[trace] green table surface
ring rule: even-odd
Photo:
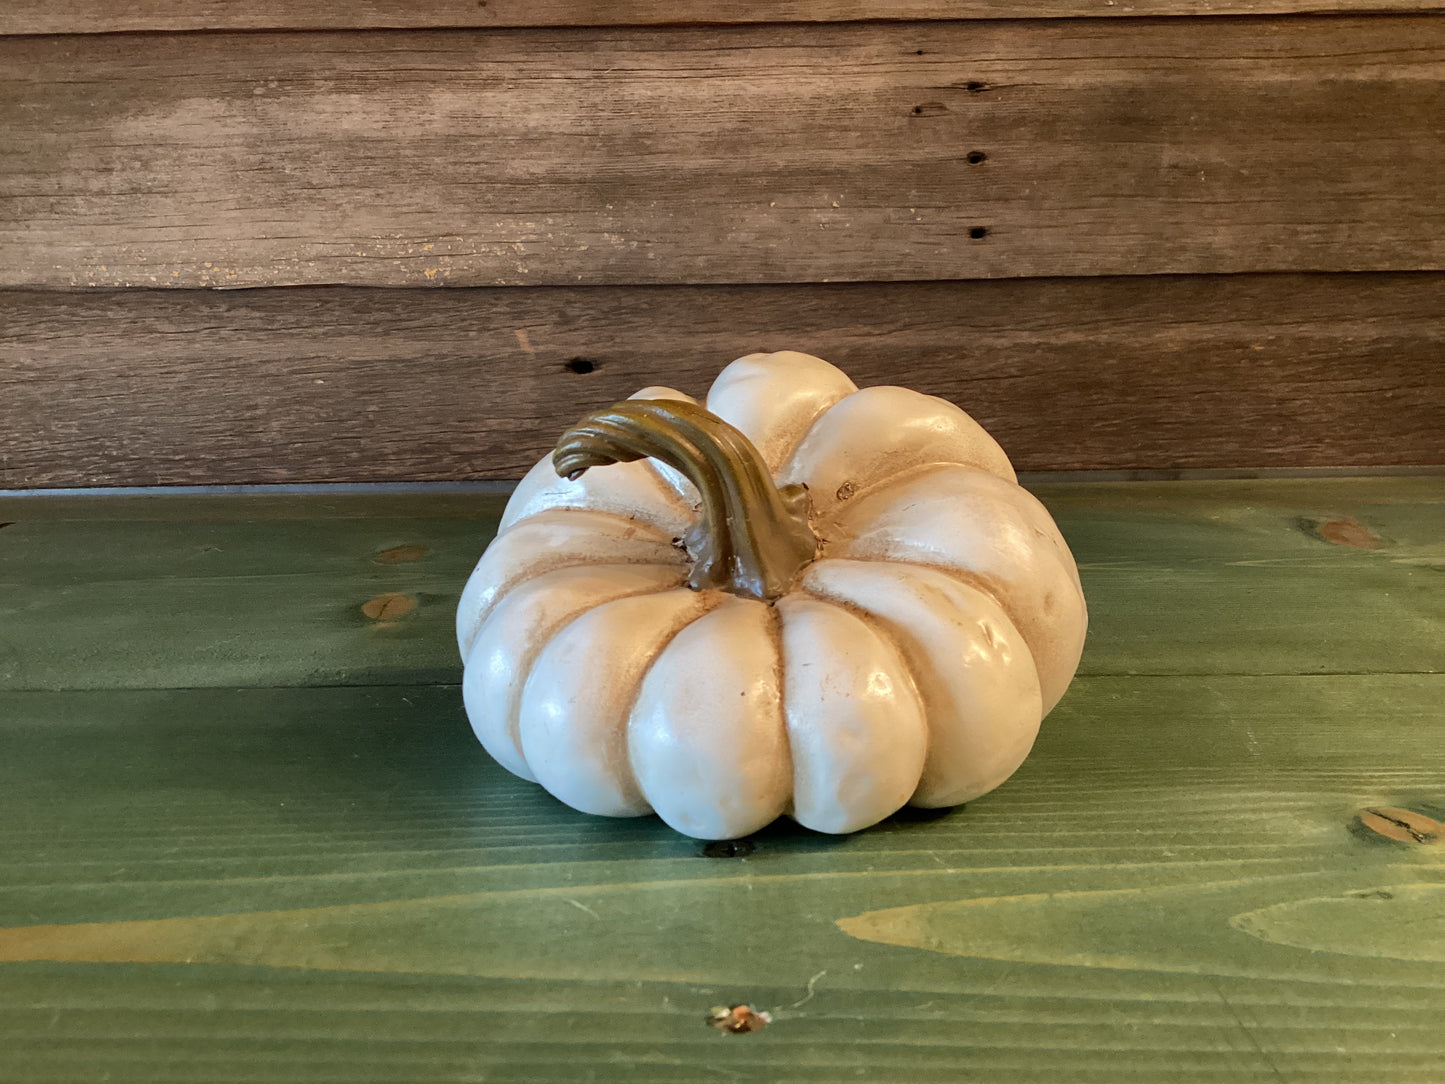
[[[723,855],[648,819],[613,821],[578,814],[497,767],[475,743],[462,711],[452,618],[460,586],[496,527],[497,497],[418,494],[0,499],[0,1081],[909,1081],[1445,1081],[1445,848],[1427,832],[1399,842],[1370,829],[1359,812],[1383,806],[1445,820],[1445,477],[1038,484],[1079,561],[1093,622],[1081,671],[1020,773],[996,792],[951,813],[906,812],[854,837],[826,837],[780,822]],[[707,1025],[709,1008],[736,1002],[771,1013],[766,1029],[732,1036]]]

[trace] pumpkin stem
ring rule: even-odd
[[[588,414],[562,436],[552,456],[557,474],[574,479],[591,467],[652,457],[675,468],[695,484],[702,498],[702,519],[684,541],[694,561],[688,584],[695,589],[718,588],[767,602],[786,593],[800,569],[815,558],[818,543],[808,524],[808,502],[804,486],[776,487],[759,452],[744,434],[700,405],[682,400],[632,399]]]

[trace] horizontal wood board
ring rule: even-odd
[[[1094,619],[1085,667],[1013,780],[962,810],[902,814],[854,837],[821,837],[781,821],[719,858],[652,819],[610,820],[576,814],[490,762],[468,730],[452,670],[423,685],[401,639],[448,646],[454,592],[498,507],[498,497],[414,494],[0,499],[0,634],[69,678],[48,691],[0,688],[0,1043],[5,1081],[513,1081],[688,1082],[710,1078],[791,1082],[1146,1081],[1436,1082],[1445,1044],[1437,1007],[1445,976],[1437,929],[1445,876],[1441,844],[1393,842],[1367,830],[1359,814],[1382,805],[1445,820],[1445,748],[1438,740],[1445,486],[1438,477],[1038,485],[1078,555]],[[336,632],[365,592],[412,593],[422,604],[391,627]],[[371,668],[367,684],[274,688],[330,652]],[[738,1002],[771,1012],[765,1031],[726,1037],[704,1024],[711,1006]],[[160,689],[202,653],[219,688]],[[45,623],[68,605],[69,639],[49,635]]]
[[[364,0],[297,5],[284,0],[252,0],[243,6],[218,0],[135,0],[107,4],[92,0],[13,0],[0,11],[0,34],[58,34],[106,32],[281,29],[480,28],[573,26],[771,23],[1007,18],[1264,15],[1310,13],[1395,13],[1445,10],[1438,0],[1087,0],[829,0],[825,2],[765,2],[754,0],[720,3],[715,0],[617,0],[604,4],[566,0],[439,0],[421,5],[402,0]]]
[[[702,395],[723,364],[748,351],[795,348],[827,357],[864,385],[900,382],[963,406],[999,439],[1019,469],[1032,471],[1270,466],[1358,466],[1445,463],[1445,275],[1427,273],[1026,280],[963,283],[725,287],[483,289],[418,292],[329,288],[253,291],[0,291],[0,487],[518,479],[582,413],[657,383]]]
[[[1416,270],[1445,268],[1445,148],[1437,134],[1445,99],[1445,21],[1425,14],[1360,17],[1100,19],[632,29],[22,36],[0,39],[0,284],[48,286],[453,285],[963,279],[1025,276],[1316,270]]]
[[[758,834],[740,856],[714,859],[652,818],[616,821],[576,814],[493,764],[471,738],[455,688],[413,687],[0,694],[0,1032],[8,1081],[504,1081],[692,1082],[705,1079],[816,1082],[1084,1081],[1435,1082],[1445,1045],[1438,1012],[1445,969],[1435,931],[1445,879],[1441,848],[1388,842],[1358,825],[1359,809],[1398,804],[1442,816],[1443,746],[1434,738],[1445,678],[1439,675],[1081,678],[1049,721],[1024,768],[999,791],[944,816],[901,815],[856,837],[822,837],[781,823]],[[728,1037],[705,1026],[710,1006],[738,1001],[774,1014],[764,1032]]]
[[[54,516],[43,499],[0,499],[0,684],[18,690],[457,683],[461,670],[454,637],[455,604],[471,569],[495,531],[499,497],[412,499],[403,512],[385,500],[331,497],[313,518],[302,498],[155,498],[126,501],[116,510],[103,498],[70,501]],[[1081,672],[1092,675],[1245,675],[1439,671],[1445,659],[1445,478],[1438,477],[1039,485],[1035,490],[1053,513],[1080,566],[1092,621]],[[412,608],[389,617],[368,617],[364,605],[395,596]]]

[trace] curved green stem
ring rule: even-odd
[[[802,486],[775,487],[759,452],[740,431],[696,403],[682,400],[627,400],[589,414],[561,436],[552,458],[558,474],[574,479],[591,467],[652,457],[674,467],[696,485],[702,500],[702,520],[685,541],[694,563],[688,582],[694,589],[719,588],[739,595],[767,601],[785,595],[800,569],[815,558],[818,543],[807,522],[807,495]]]

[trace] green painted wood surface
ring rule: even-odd
[[[466,576],[495,530],[500,497],[443,497],[219,498],[155,498],[70,500],[52,508],[42,499],[0,500],[0,588],[0,688],[36,689],[420,683],[457,681],[460,667],[452,634],[454,606]],[[1445,477],[1040,485],[1036,491],[1052,509],[1079,562],[1092,615],[1083,673],[1336,673],[1439,670],[1445,655],[1435,634],[1445,619]],[[416,600],[416,609],[389,622],[370,620],[361,610],[370,599],[394,593]],[[1319,524],[1357,522],[1376,548],[1329,542],[1318,534]],[[378,564],[378,554],[403,546],[426,547],[417,560]]]
[[[955,1079],[966,1070],[994,1079],[1340,1080],[1387,1065],[1386,1080],[1430,1080],[1445,1049],[1438,1008],[1445,977],[1436,916],[1412,941],[1382,943],[1380,931],[1438,915],[1445,877],[1440,850],[1365,839],[1351,824],[1362,805],[1440,802],[1445,765],[1438,720],[1445,679],[1436,675],[1083,678],[1049,723],[1036,753],[1008,786],[964,810],[934,819],[903,817],[857,837],[832,839],[777,825],[747,858],[712,859],[655,820],[611,821],[576,815],[493,765],[473,743],[451,687],[4,693],[0,785],[6,877],[0,901],[0,1034],[14,1079],[211,1080]],[[709,1006],[737,1000],[774,1011],[775,1024],[756,1036],[719,1036],[701,1022]],[[1323,906],[1321,946],[1297,947],[1269,908]]]
[[[1438,1082],[1445,1059],[1445,848],[1388,842],[1357,822],[1361,808],[1393,805],[1445,819],[1443,484],[1432,478],[1037,486],[1081,559],[1094,616],[1085,668],[1017,776],[997,792],[946,815],[904,814],[856,837],[826,838],[781,823],[757,835],[748,854],[714,859],[652,818],[616,822],[577,814],[494,766],[469,735],[450,657],[449,603],[490,526],[486,502],[457,496],[0,502],[0,558],[8,675],[0,696],[0,1081],[1327,1081]],[[771,1011],[775,1022],[757,1034],[724,1036],[703,1023],[710,1006],[738,1001]],[[360,602],[391,590],[423,600],[389,630],[355,621]],[[382,550],[425,545],[417,560],[376,564]]]

